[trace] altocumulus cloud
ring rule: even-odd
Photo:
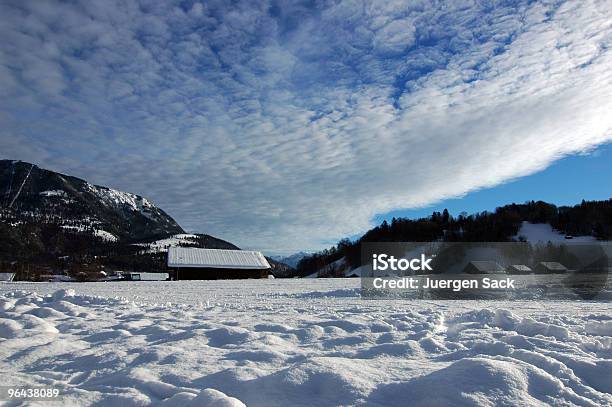
[[[563,155],[587,151],[612,138],[612,9],[608,1],[385,1],[233,2],[229,2],[89,1],[33,1],[1,2],[0,86],[1,156],[27,160],[152,198],[187,228],[223,237],[243,246],[275,251],[320,247],[322,239],[334,239],[365,230],[374,215],[396,208],[416,207],[539,171]]]

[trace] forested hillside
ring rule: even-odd
[[[92,184],[82,179],[48,170],[26,162],[0,159],[0,271],[10,271],[18,273],[18,278],[37,279],[43,274],[61,273],[74,275],[78,273],[90,274],[104,270],[165,271],[165,252],[151,249],[148,243],[164,240],[185,233],[174,219],[148,199],[139,195]],[[238,249],[235,245],[205,234],[193,234],[189,239],[175,244],[197,247],[228,249]]]
[[[304,276],[317,272],[342,259],[352,268],[360,266],[360,243],[368,242],[433,241],[437,240],[454,241],[481,241],[500,242],[521,239],[517,234],[523,221],[534,223],[547,223],[562,233],[570,235],[591,235],[601,240],[610,240],[612,236],[612,199],[603,201],[586,201],[574,206],[557,206],[541,201],[532,201],[521,204],[512,204],[501,207],[492,212],[483,212],[470,215],[463,213],[453,217],[447,210],[432,213],[429,217],[417,219],[393,218],[391,222],[383,221],[382,224],[368,231],[360,238],[354,241],[343,239],[335,246],[304,258],[297,264],[297,275]]]

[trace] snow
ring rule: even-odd
[[[67,193],[65,191],[61,190],[46,190],[48,191],[44,191],[40,192],[40,195],[47,197],[67,197]]]
[[[109,232],[102,230],[98,229],[94,229],[94,235],[99,238],[106,241],[114,242],[118,240],[118,238]]]
[[[100,239],[105,241],[114,242],[118,241],[117,237],[111,233],[100,229],[93,229],[93,234]],[[61,227],[65,229],[69,229],[74,230],[80,232],[84,232],[90,229],[84,226],[80,226],[62,225]]]
[[[126,208],[133,211],[138,212],[151,219],[152,211],[157,208],[153,204],[145,198],[134,194],[120,191],[105,187],[87,184],[87,188],[97,196],[108,206],[117,209],[124,209]]]
[[[263,270],[271,268],[269,264],[262,253],[256,251],[238,250],[208,249],[200,248],[171,247],[168,251],[168,267],[200,267],[223,268],[246,269],[261,269]]]
[[[595,335],[608,336],[612,336],[612,320],[608,321],[591,321],[585,326],[585,330],[589,333]]]
[[[514,238],[518,240],[521,235],[529,242],[536,242],[547,243],[548,241],[552,242],[569,241],[565,239],[565,235],[553,229],[551,225],[546,223],[542,224],[534,224],[523,220],[520,230]],[[594,242],[597,240],[592,236],[575,236],[568,242]]]
[[[0,283],[0,369],[7,385],[44,385],[59,388],[65,396],[61,402],[45,402],[44,405],[273,406],[334,406],[338,405],[411,406],[453,405],[462,406],[564,405],[595,406],[612,405],[612,316],[609,302],[579,301],[481,301],[369,300],[359,298],[359,279],[252,280],[95,283]]]
[[[9,282],[13,280],[15,273],[1,272],[0,273],[0,281],[9,281]]]
[[[164,281],[168,279],[170,274],[166,273],[162,273],[142,272],[132,272],[131,275],[133,280],[148,281]]]
[[[182,245],[196,244],[196,240],[198,236],[194,234],[176,234],[168,238],[162,239],[149,243],[138,243],[134,245],[145,247],[147,253],[154,253],[167,252],[170,247],[178,247]]]

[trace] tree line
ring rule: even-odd
[[[343,239],[334,246],[304,258],[297,264],[296,273],[299,277],[321,271],[328,276],[336,276],[337,270],[333,265],[342,260],[351,269],[360,267],[361,244],[367,242],[419,242],[430,241],[501,242],[525,239],[518,235],[522,222],[527,221],[531,223],[548,223],[559,232],[569,235],[592,235],[601,240],[610,240],[612,236],[612,199],[603,201],[584,201],[574,206],[557,206],[541,201],[529,201],[523,204],[511,204],[496,208],[493,212],[486,211],[469,215],[464,212],[455,217],[446,208],[441,212],[435,211],[430,216],[418,219],[394,218],[389,222],[385,220],[378,226],[368,231],[360,238],[354,241]]]

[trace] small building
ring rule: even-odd
[[[171,280],[205,280],[230,279],[267,278],[271,270],[271,266],[261,252],[252,251],[174,247],[168,249],[168,268]]]
[[[612,242],[600,242],[596,245],[590,245],[591,250],[584,255],[580,255],[583,253],[574,254],[573,250],[572,252],[580,261],[581,264],[577,272],[586,273],[610,273],[612,270]]]
[[[47,282],[58,282],[62,281],[60,279],[62,276],[58,274],[43,274],[41,275],[40,276],[40,281]]]
[[[510,274],[530,274],[533,272],[531,268],[529,266],[521,264],[514,264],[509,266],[508,265],[507,273]]]
[[[169,279],[169,273],[138,272],[121,272],[122,280],[127,281],[165,281]]]
[[[567,273],[568,269],[562,264],[558,262],[541,262],[536,265],[534,269],[535,273],[540,274],[560,274]]]
[[[475,274],[500,274],[505,272],[504,268],[501,265],[494,261],[470,261],[463,270],[464,273]]]
[[[586,266],[580,269],[580,272],[585,273],[603,273],[612,274],[612,258],[605,255],[600,257]]]
[[[0,275],[0,281],[10,282],[13,281],[14,277],[15,277],[15,273],[3,272],[1,272]]]

